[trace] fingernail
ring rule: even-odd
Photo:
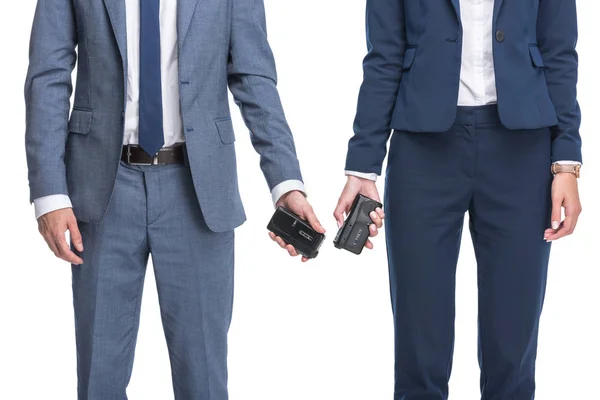
[[[375,211],[373,211],[369,214],[371,218],[375,218],[377,215]]]
[[[337,221],[337,223],[338,229],[342,227],[343,224],[339,221]]]
[[[560,224],[558,221],[553,221],[552,224],[552,228],[555,230],[559,228]]]

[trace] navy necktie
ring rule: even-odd
[[[140,61],[139,116],[139,143],[143,150],[153,157],[164,145],[163,117],[160,60],[160,27],[159,20],[160,0],[140,0]]]

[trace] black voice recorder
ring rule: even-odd
[[[292,212],[282,207],[278,207],[267,227],[267,229],[283,239],[284,242],[293,246],[299,254],[310,259],[317,257],[320,247],[324,241],[325,235],[316,231],[306,222]]]
[[[370,235],[369,227],[373,222],[369,214],[377,208],[383,208],[382,204],[365,196],[359,194],[354,201],[349,214],[334,240],[335,247],[339,249],[344,249],[356,254],[360,255]]]

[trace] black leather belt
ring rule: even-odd
[[[153,165],[176,164],[180,164],[189,165],[187,156],[187,152],[185,144],[183,144],[161,149],[155,156],[149,156],[139,145],[124,145],[122,151],[121,160],[132,165]]]

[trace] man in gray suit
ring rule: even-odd
[[[229,108],[227,88],[231,90],[248,126],[275,204],[283,205],[307,219],[316,230],[325,232],[306,200],[292,136],[277,93],[275,64],[266,36],[263,0],[38,0],[31,39],[30,64],[25,89],[27,109],[26,143],[31,194],[42,234],[56,256],[72,264],[77,350],[79,399],[124,400],[133,362],[143,284],[148,255],[152,254],[166,339],[169,349],[176,400],[227,400],[227,336],[232,310],[234,258],[234,229],[244,222],[245,216],[238,190],[233,128]],[[77,60],[77,81],[74,103],[70,116],[71,74]],[[297,252],[272,234],[273,239],[295,256]],[[71,247],[64,238],[70,231]]]

